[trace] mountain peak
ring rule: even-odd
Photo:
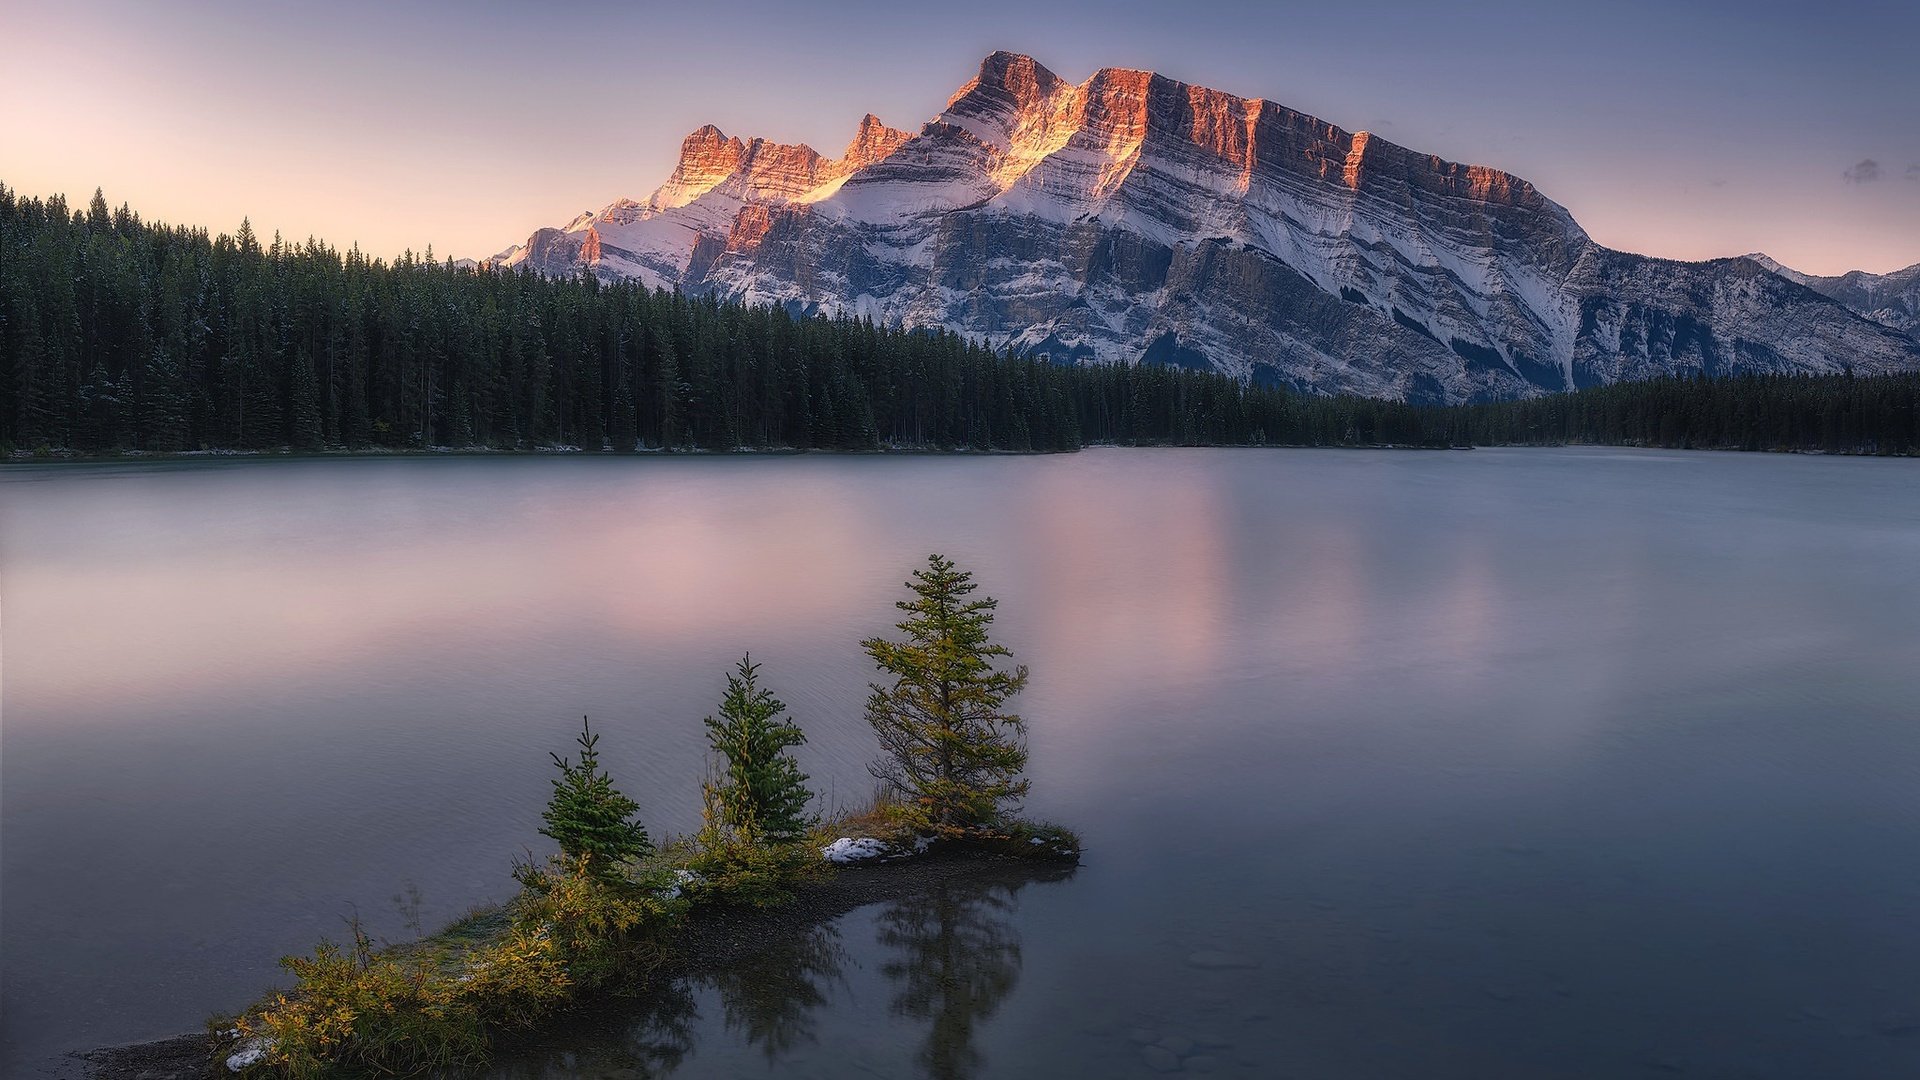
[[[1764,253],[1754,252],[1744,256],[1745,260],[1755,263],[1770,272],[1802,285],[1809,284],[1810,276],[1782,264]]]
[[[868,112],[862,119],[853,138],[836,164],[839,172],[850,173],[887,157],[912,137],[912,133],[889,127],[873,114]]]
[[[992,111],[995,107],[1019,109],[1049,97],[1065,84],[1060,78],[1029,56],[1005,51],[996,51],[982,61],[977,75],[948,100],[948,110],[952,111],[971,99],[981,99],[974,109],[963,111]]]
[[[649,201],[651,209],[662,210],[683,206],[710,190],[738,170],[746,153],[746,146],[738,137],[729,137],[714,124],[705,124],[683,138],[678,163],[668,180]]]
[[[1009,77],[1058,79],[1053,73],[1040,64],[1031,56],[1006,50],[996,50],[984,58],[980,66],[978,77],[985,81],[1000,82]]]

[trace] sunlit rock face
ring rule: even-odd
[[[1920,263],[1882,275],[1857,270],[1834,276],[1818,276],[1808,275],[1784,266],[1766,255],[1757,253],[1746,257],[1768,270],[1813,290],[1872,320],[1920,339]]]
[[[493,264],[627,279],[813,312],[862,314],[892,325],[937,326],[1064,362],[1151,362],[1198,366],[1318,393],[1354,393],[1429,401],[1509,398],[1666,373],[1881,371],[1920,367],[1920,346],[1893,320],[1874,321],[1747,258],[1679,264],[1599,247],[1565,211],[1524,180],[1494,169],[1448,162],[1275,105],[1131,70],[1104,69],[1072,85],[1025,56],[996,52],[918,133],[899,132],[868,115],[840,157],[703,128],[687,137],[672,177],[645,201],[621,200],[500,254]]]

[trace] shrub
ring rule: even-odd
[[[510,927],[502,937],[471,949],[465,957],[465,971],[456,978],[461,993],[485,1022],[521,1029],[529,1028],[570,998],[574,985],[551,933],[518,925]]]
[[[727,837],[709,829],[701,833],[696,852],[690,857],[688,867],[696,876],[685,886],[688,897],[696,902],[704,902],[769,907],[791,900],[796,886],[824,875],[826,865],[816,846],[799,843],[758,844]]]
[[[510,909],[515,928],[547,936],[574,983],[582,990],[599,990],[621,982],[634,982],[650,972],[662,956],[660,934],[674,922],[683,904],[661,898],[654,882],[640,882],[595,872],[586,858],[550,860],[545,866],[521,865],[514,871],[523,888]]]
[[[279,993],[230,1025],[243,1044],[264,1042],[264,1050],[253,1069],[302,1080],[325,1076],[337,1069],[360,1069],[372,1073],[405,1074],[436,1068],[471,1068],[486,1062],[487,1042],[481,1017],[458,985],[422,958],[402,959],[391,954],[374,952],[367,936],[354,923],[352,947],[345,949],[331,942],[322,942],[311,957],[286,956],[280,963],[295,976],[298,986],[291,992]]]

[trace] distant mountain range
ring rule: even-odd
[[[1882,276],[1805,277],[1760,255],[1688,263],[1618,252],[1594,243],[1567,212],[1524,180],[1492,168],[1451,163],[1278,106],[1131,70],[1103,69],[1072,85],[1028,57],[999,51],[917,133],[890,128],[869,114],[840,157],[703,127],[686,138],[674,174],[644,202],[625,198],[534,235],[486,262],[556,274],[591,273],[812,312],[865,315],[888,325],[940,327],[1061,362],[1148,362],[1208,368],[1310,391],[1441,402],[1510,398],[1670,373],[1888,371],[1920,368],[1920,266]]]
[[[1920,339],[1920,264],[1879,275],[1857,270],[1836,276],[1820,276],[1808,275],[1784,266],[1765,254],[1755,253],[1746,257],[1772,272],[1808,287],[1877,322]]]

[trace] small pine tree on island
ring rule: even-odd
[[[719,756],[724,771],[704,786],[708,826],[720,830],[728,839],[746,843],[789,842],[801,838],[813,823],[805,808],[812,798],[807,779],[788,749],[805,743],[804,732],[782,716],[787,706],[758,683],[758,668],[747,656],[726,676],[726,687],[718,715],[705,718],[710,748]]]
[[[640,806],[613,786],[611,777],[600,769],[597,752],[598,735],[592,732],[585,716],[578,742],[580,749],[578,765],[556,754],[550,755],[562,775],[552,780],[553,792],[542,816],[545,826],[538,831],[558,842],[565,858],[581,862],[588,873],[600,878],[616,877],[622,863],[648,855],[653,849],[644,825],[634,819]]]
[[[1002,709],[1027,684],[1025,665],[996,669],[995,660],[1012,657],[1008,649],[991,641],[988,633],[998,601],[966,599],[977,587],[970,574],[939,554],[932,554],[926,569],[914,571],[906,586],[916,595],[895,605],[908,616],[897,624],[904,640],[867,639],[861,645],[883,673],[893,678],[891,685],[873,684],[865,713],[885,752],[869,769],[900,800],[905,823],[922,834],[957,837],[995,827],[1029,787],[1022,774],[1027,760],[1024,719]]]

